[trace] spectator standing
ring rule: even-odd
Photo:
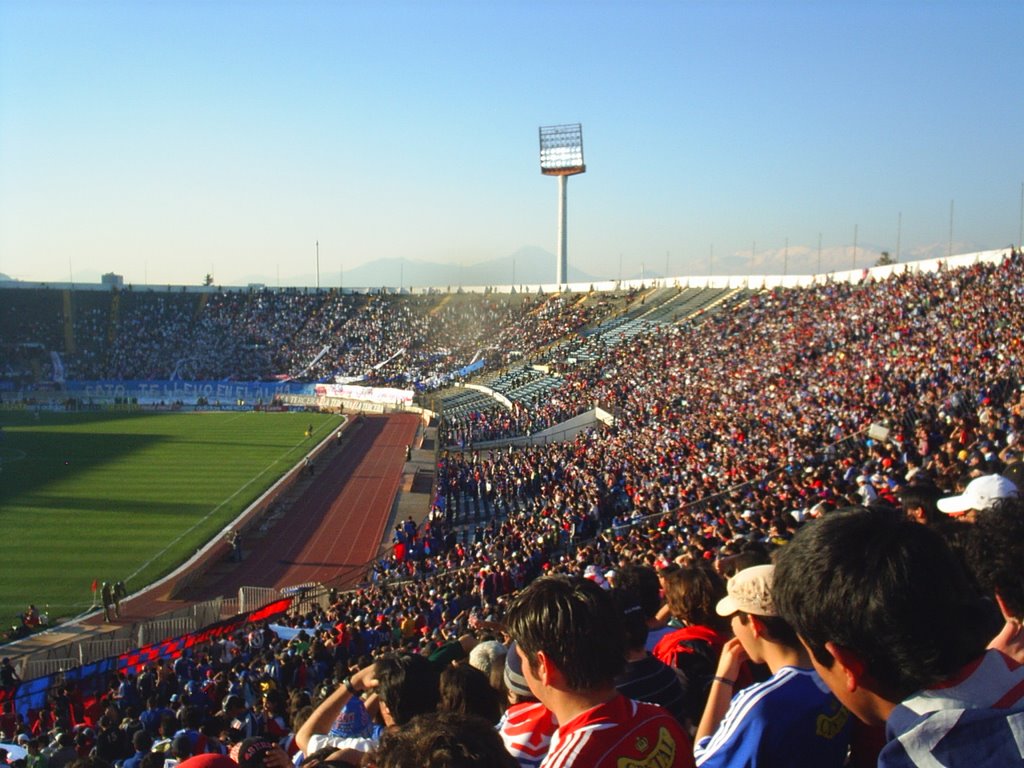
[[[536,580],[517,596],[508,612],[508,629],[518,648],[525,680],[533,693],[553,714],[560,725],[541,768],[612,768],[624,764],[693,765],[691,740],[669,713],[657,705],[635,702],[616,692],[613,677],[624,665],[625,643],[618,617],[608,593],[588,579],[552,576]]]
[[[830,514],[803,527],[778,557],[773,596],[781,614],[790,622],[810,652],[816,670],[844,704],[866,724],[885,724],[887,741],[878,758],[879,768],[945,765],[969,765],[978,768],[1024,765],[1018,725],[1024,717],[1024,667],[1013,663],[997,650],[984,650],[990,635],[981,602],[957,559],[936,532],[883,510],[851,509]]]
[[[738,572],[727,584],[728,595],[716,605],[717,614],[730,617],[734,637],[725,644],[696,736],[695,754],[698,766],[771,766],[812,765],[821,768],[843,768],[850,741],[849,713],[835,698],[813,670],[809,658],[790,627],[778,615],[771,597],[773,565],[757,565]],[[773,677],[734,694],[742,665],[746,660],[768,665]]]

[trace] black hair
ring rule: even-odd
[[[858,655],[881,695],[894,701],[948,678],[983,652],[987,641],[984,610],[959,561],[935,531],[909,521],[898,512],[880,509],[848,508],[806,524],[777,556],[772,593],[778,611],[793,627],[819,663],[830,668],[834,659],[824,646],[828,640]]]
[[[437,669],[425,656],[404,654],[390,654],[377,660],[375,673],[378,680],[377,693],[381,701],[386,704],[396,725],[403,725],[416,715],[436,710],[439,700],[439,674]]]
[[[1019,619],[1024,618],[1024,535],[1024,500],[1011,498],[1001,500],[987,509],[979,511],[974,526],[968,526],[969,533],[965,554],[968,565],[980,587],[991,597],[997,592],[1011,615]]]
[[[536,668],[537,654],[542,651],[564,676],[570,690],[590,690],[611,684],[624,665],[625,639],[619,616],[608,593],[590,580],[578,577],[548,576],[535,580],[515,598],[509,609],[506,623],[510,634],[524,654],[532,670]]]
[[[929,525],[940,524],[946,521],[946,516],[938,509],[937,500],[942,496],[942,492],[932,484],[911,484],[900,491],[898,495],[902,511],[906,514],[910,509],[921,508],[924,513],[924,522]]]
[[[651,619],[656,615],[661,606],[660,590],[661,586],[656,572],[652,567],[629,564],[621,568],[616,572],[615,587],[632,593],[638,606],[642,609],[644,619]]]
[[[483,717],[496,726],[503,713],[501,695],[491,684],[487,675],[466,662],[447,666],[440,674],[440,699],[438,710],[462,714],[475,714]]]
[[[625,637],[626,647],[631,650],[645,648],[649,630],[643,609],[635,593],[629,590],[616,588],[611,591],[611,595],[616,608],[619,613]]]
[[[518,768],[518,763],[506,749],[494,725],[479,717],[448,712],[427,713],[416,717],[405,728],[384,732],[376,749],[370,753],[369,763],[378,768]]]

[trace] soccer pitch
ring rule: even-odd
[[[343,421],[341,416],[304,413],[54,413],[0,412],[0,540],[5,544],[0,564],[0,619],[9,627],[31,602],[55,619],[76,615],[91,605],[91,582],[124,580],[131,593],[167,574],[207,542]],[[308,426],[313,425],[312,439],[305,436]]]

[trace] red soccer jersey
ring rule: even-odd
[[[620,694],[606,703],[586,711],[560,727],[542,764],[542,768],[648,768],[690,768],[695,766],[692,741],[673,717],[657,705],[633,701]]]

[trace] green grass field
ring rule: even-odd
[[[92,603],[92,580],[124,581],[132,592],[170,572],[212,537],[341,423],[342,417],[317,414],[259,413],[79,414],[0,412],[0,539],[5,545],[0,561],[0,626],[8,626],[32,602],[41,610],[48,605],[51,619],[78,614]],[[303,434],[311,423],[315,430],[311,441]]]

